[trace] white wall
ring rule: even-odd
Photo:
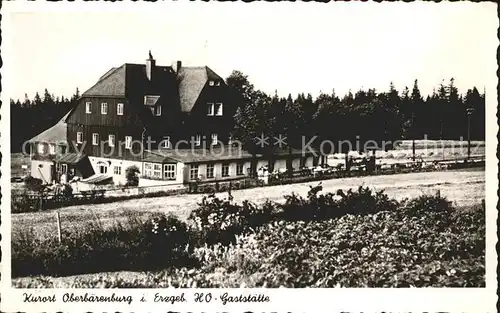
[[[52,176],[51,167],[54,163],[50,161],[47,161],[31,160],[31,176],[35,178],[41,179],[44,183],[52,183],[53,178]]]
[[[157,186],[176,185],[180,185],[183,183],[180,183],[176,180],[160,180],[144,178],[141,177],[139,180],[139,186],[137,187],[148,187]]]
[[[126,182],[125,174],[125,170],[130,166],[136,165],[140,171],[139,176],[142,174],[143,167],[142,166],[142,162],[138,161],[132,161],[128,160],[116,159],[97,157],[89,157],[90,162],[93,168],[95,173],[99,173],[99,162],[105,162],[108,166],[107,175],[113,176],[113,182],[117,185],[124,185]],[[114,166],[121,166],[121,175],[114,174]]]

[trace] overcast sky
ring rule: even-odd
[[[3,78],[8,80],[8,97],[23,98],[25,92],[31,97],[36,90],[43,94],[44,88],[57,95],[71,96],[77,86],[83,92],[94,84],[109,68],[126,63],[144,63],[150,48],[159,65],[170,65],[173,60],[181,60],[184,65],[198,66],[206,64],[225,79],[234,68],[244,72],[256,87],[271,94],[276,89],[281,96],[302,92],[316,95],[321,91],[330,93],[333,87],[340,96],[350,89],[373,88],[384,92],[392,80],[398,89],[411,85],[418,78],[422,93],[427,94],[444,79],[454,77],[461,92],[475,85],[482,91],[489,73],[495,68],[497,16],[495,4],[453,3],[339,3],[325,4],[303,3],[259,3],[253,4],[231,3],[171,3],[167,5],[147,4],[142,12],[118,11],[119,5],[108,6],[104,13],[47,12],[43,13],[15,13],[2,23],[3,33],[7,38],[3,45],[3,60],[6,67]],[[93,4],[87,10],[102,10]],[[70,11],[77,11],[73,4]],[[53,6],[60,9],[66,6]]]

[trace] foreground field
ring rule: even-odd
[[[471,169],[455,171],[416,173],[327,180],[322,181],[323,191],[328,192],[334,192],[338,189],[346,189],[364,186],[377,190],[384,190],[387,195],[398,200],[433,193],[438,190],[457,207],[462,207],[476,205],[485,197],[485,174],[484,169]],[[133,212],[144,217],[153,212],[173,213],[182,220],[186,220],[192,210],[197,207],[197,203],[202,199],[202,195],[181,195],[165,197],[137,199],[107,204],[87,205],[67,207],[59,210],[63,230],[82,227],[83,223],[94,220],[104,225],[110,225],[118,221],[125,221],[129,212]],[[261,204],[268,200],[280,202],[284,200],[284,196],[292,193],[305,194],[309,189],[310,183],[303,183],[233,191],[232,195],[235,201],[249,200],[257,204]],[[12,235],[14,236],[27,227],[31,227],[38,238],[56,237],[57,233],[54,212],[21,213],[12,215]],[[218,194],[222,197],[228,196],[225,194]]]
[[[269,202],[262,206],[254,206],[245,202],[239,204],[214,197],[205,198],[189,219],[194,223],[188,228],[174,218],[153,218],[128,228],[119,227],[110,232],[92,227],[82,233],[74,232],[71,239],[59,244],[53,240],[36,244],[29,238],[14,240],[12,261],[14,275],[49,273],[60,275],[99,271],[108,273],[86,274],[59,278],[40,276],[13,279],[15,287],[74,287],[78,288],[99,287],[138,287],[157,288],[170,287],[434,287],[483,287],[485,278],[485,214],[483,206],[458,209],[441,196],[420,196],[411,200],[397,201],[380,192],[374,193],[370,189],[361,187],[345,192],[323,194],[318,186],[309,189],[306,198],[296,195],[287,195],[284,204]],[[113,269],[132,269],[136,272],[107,272]],[[154,263],[156,270],[145,273]],[[192,261],[176,263],[180,259]]]

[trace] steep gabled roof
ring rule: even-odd
[[[112,68],[103,75],[96,84],[82,94],[82,96],[127,96],[127,90],[133,87],[133,84],[147,85],[146,73],[144,64],[124,64],[117,68]],[[201,67],[181,67],[177,75],[180,108],[184,112],[190,112],[194,106],[208,80],[214,80],[223,81],[223,79],[207,66]],[[171,67],[160,66],[156,66],[157,77],[162,77],[161,81],[155,83],[156,86],[163,84],[166,76],[162,73],[174,73]],[[174,86],[161,86],[167,88]]]
[[[33,143],[37,142],[52,143],[67,143],[67,125],[66,120],[69,115],[72,111],[71,110],[63,116],[55,125],[51,127],[39,134],[29,140],[29,142]]]
[[[208,80],[222,80],[222,78],[209,68],[205,66],[201,67],[181,67],[178,74],[179,89],[179,93],[181,109],[184,112],[190,112],[194,106],[196,102]]]
[[[82,96],[124,96],[126,88],[126,64],[125,64],[117,68],[113,68],[104,74],[99,80],[96,84],[82,94]]]

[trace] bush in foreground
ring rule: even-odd
[[[191,213],[189,226],[172,217],[155,214],[144,223],[131,219],[127,227],[118,226],[106,231],[97,225],[67,236],[62,246],[53,242],[32,244],[29,238],[18,238],[12,257],[15,276],[39,274],[52,275],[66,275],[85,262],[81,272],[124,270],[146,270],[165,269],[129,279],[106,274],[97,278],[79,278],[69,287],[165,287],[169,286],[192,287],[238,287],[243,284],[249,287],[333,287],[337,286],[360,287],[484,286],[485,217],[483,208],[459,212],[445,199],[439,196],[423,196],[399,203],[390,199],[382,192],[374,193],[365,188],[343,192],[320,194],[321,186],[311,188],[306,199],[292,194],[282,205],[270,202],[259,207],[247,201],[239,204],[210,195],[204,198],[198,209]],[[39,278],[28,283],[39,287],[53,285],[53,279]],[[25,282],[19,281],[17,286],[26,286]]]
[[[126,224],[116,223],[112,228],[103,228],[98,221],[93,221],[86,224],[82,228],[65,232],[60,243],[54,238],[42,241],[38,240],[29,230],[12,240],[12,276],[41,275],[62,276],[83,273],[91,273],[105,271],[159,269],[181,264],[194,264],[187,250],[189,236],[186,224],[171,216],[153,214],[144,222],[130,215]]]

